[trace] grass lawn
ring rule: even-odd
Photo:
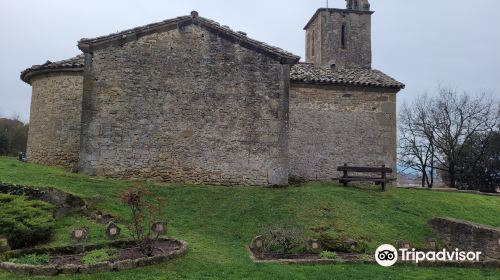
[[[101,196],[105,201],[94,206],[125,220],[129,214],[126,206],[118,201],[117,193],[137,182],[147,187],[156,194],[166,198],[167,206],[165,210],[169,221],[169,236],[188,241],[190,249],[187,255],[169,263],[135,270],[88,275],[60,276],[54,279],[268,279],[500,279],[500,269],[430,268],[403,266],[385,268],[374,265],[297,265],[255,264],[250,260],[245,247],[262,228],[277,223],[288,223],[304,227],[312,237],[316,234],[313,230],[320,228],[334,234],[343,234],[357,238],[366,238],[369,242],[369,250],[373,251],[382,243],[393,243],[397,239],[407,240],[418,246],[423,246],[426,239],[433,235],[426,227],[427,219],[443,216],[468,220],[493,226],[500,227],[500,198],[460,193],[447,193],[397,189],[380,192],[377,187],[342,187],[332,183],[311,183],[286,189],[275,189],[252,187],[224,187],[163,184],[144,181],[111,180],[69,173],[61,169],[21,163],[12,158],[0,158],[0,182],[39,186],[52,186],[84,197]],[[90,242],[104,241],[104,227],[75,216],[70,216],[58,221],[54,239],[48,246],[69,243],[69,230],[78,223],[88,225],[91,231]],[[0,279],[33,279],[27,276],[0,271]]]

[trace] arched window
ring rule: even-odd
[[[345,49],[346,47],[346,39],[347,31],[346,24],[344,23],[342,24],[341,35],[341,45],[342,49]]]

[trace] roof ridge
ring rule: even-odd
[[[300,56],[298,56],[281,48],[273,46],[258,40],[250,38],[243,32],[234,31],[234,30],[213,20],[199,16],[198,12],[193,11],[190,16],[182,16],[122,31],[90,39],[86,38],[82,38],[78,43],[78,47],[84,52],[90,52],[93,50],[116,45],[134,41],[143,36],[174,29],[179,27],[179,25],[185,26],[190,24],[201,25],[213,32],[217,33],[235,41],[245,47],[259,50],[271,55],[276,58],[285,63],[294,64],[300,60]]]
[[[192,17],[190,16],[181,16],[177,17],[165,20],[136,27],[108,34],[109,35],[104,35],[92,38],[82,38],[78,41],[79,45],[81,43],[85,43],[94,42],[102,40],[106,40],[113,37],[117,37],[118,36],[136,32],[143,29],[152,28],[162,25],[178,21],[180,20],[189,19]]]
[[[200,19],[216,25],[218,27],[222,29],[232,33],[235,36],[248,41],[253,42],[262,46],[262,47],[266,47],[275,50],[275,51],[283,53],[283,54],[291,57],[300,59],[300,56],[298,56],[294,54],[279,47],[273,46],[262,41],[257,40],[249,37],[245,33],[240,31],[236,31],[232,29],[228,26],[222,25],[216,21],[207,18],[201,17],[198,18]]]

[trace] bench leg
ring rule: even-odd
[[[343,178],[348,178],[348,172],[346,169],[343,173]],[[345,180],[343,182],[344,187],[347,187],[348,182],[349,181]],[[344,165],[344,167],[347,167],[348,166],[346,162]]]
[[[385,167],[386,168],[385,164],[383,165],[382,166],[382,178],[384,181],[382,183],[382,190],[385,191],[386,179],[386,171]]]

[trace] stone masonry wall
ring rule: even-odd
[[[322,64],[322,53],[321,49],[322,41],[322,18],[318,16],[315,21],[310,24],[306,31],[306,63]]]
[[[371,67],[372,58],[371,45],[371,12],[349,11],[336,9],[333,11],[322,10],[306,31],[306,62],[311,63],[327,65],[335,64],[340,67],[363,67],[367,68]],[[345,46],[342,48],[342,26],[345,25]]]
[[[169,181],[218,184],[279,185],[288,183],[288,164],[287,149],[289,65],[282,65],[266,56],[232,43],[198,26],[190,25],[173,30],[146,36],[118,47],[95,50],[92,55],[87,54],[84,93],[83,127],[80,169],[89,174],[117,177],[146,177]]]
[[[59,166],[72,169],[77,165],[79,159],[80,139],[83,78],[81,74],[60,73],[34,77],[31,82],[32,86],[31,112],[30,115],[30,127],[28,135],[27,154],[29,162],[55,166]]]
[[[395,179],[396,163],[396,93],[386,92],[381,90],[356,87],[318,86],[292,83],[290,93],[290,134],[289,143],[290,165],[290,176],[295,179],[306,180],[328,180],[343,175],[336,171],[338,167],[346,163],[350,165],[365,166],[380,166],[384,164],[389,168],[393,168],[394,172],[391,176]]]

